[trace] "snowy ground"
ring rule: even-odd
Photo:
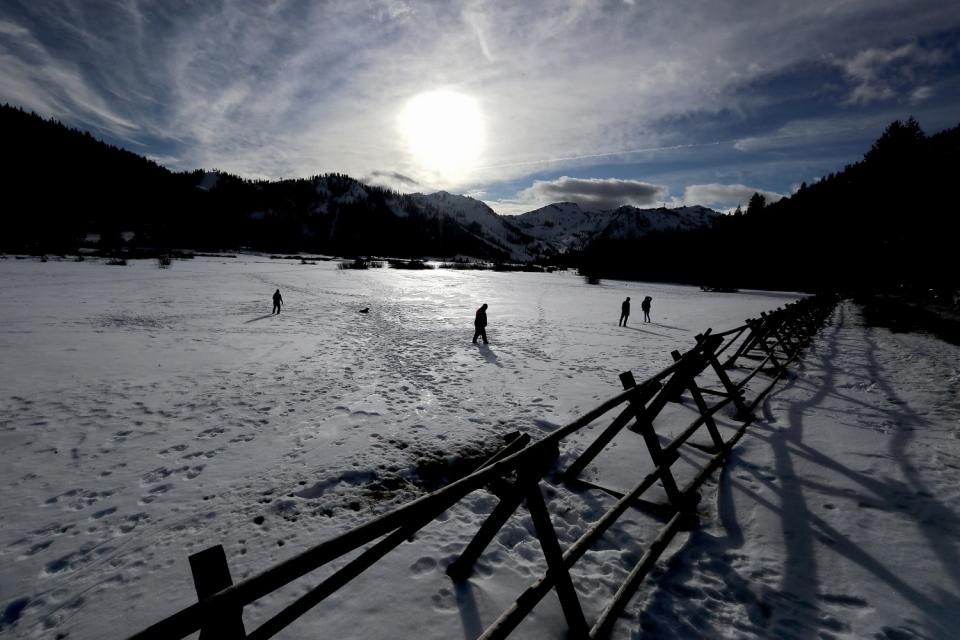
[[[844,304],[796,369],[796,374],[763,403],[763,419],[755,423],[735,450],[723,474],[708,526],[692,534],[684,550],[673,557],[657,588],[647,590],[641,629],[653,637],[714,638],[876,638],[880,640],[960,638],[960,348],[926,336],[865,327],[856,305]]]
[[[235,580],[252,574],[423,490],[416,471],[424,460],[446,460],[516,429],[542,435],[619,391],[618,373],[631,368],[638,380],[670,364],[670,350],[687,348],[704,328],[724,329],[795,297],[774,293],[705,294],[691,287],[608,282],[592,287],[571,274],[514,274],[448,271],[338,271],[332,263],[310,265],[245,257],[177,262],[167,271],[145,261],[122,267],[83,263],[0,260],[0,409],[0,564],[0,633],[17,637],[122,638],[195,600],[186,555],[223,543]],[[865,619],[942,638],[951,620],[933,615],[954,605],[956,563],[947,569],[957,530],[948,483],[958,384],[956,348],[933,374],[921,371],[940,344],[931,339],[864,331],[847,306],[794,380],[770,402],[723,483],[715,519],[681,551],[692,560],[661,579],[669,588],[642,594],[649,611],[634,607],[617,630],[624,638],[650,628],[685,635],[851,634],[858,638]],[[443,573],[495,502],[480,491],[280,636],[474,638],[543,567],[528,517],[510,520],[468,584],[456,588]],[[894,537],[899,552],[837,537],[834,549],[856,546],[886,567],[879,575],[856,553],[840,554],[870,578],[836,588],[822,575],[843,565],[829,558],[806,563],[820,551],[823,522],[855,526],[849,509],[866,519],[887,515],[912,518]],[[622,556],[633,557],[660,525],[638,515],[607,535],[601,548],[586,557],[577,577],[589,620],[625,575]],[[574,540],[610,501],[548,490],[560,540]],[[562,638],[562,616],[550,596],[516,637]],[[629,486],[631,442],[623,441],[593,474],[614,486]],[[865,591],[876,576],[899,575],[905,607],[877,614],[884,591]],[[307,580],[244,610],[248,630],[312,583]],[[483,302],[490,304],[489,348],[470,345],[473,312]],[[844,503],[840,481],[822,476],[836,467],[871,479],[849,493],[856,508]],[[896,556],[944,589],[933,594],[885,564]],[[894,391],[889,361],[914,363],[918,376],[905,390]],[[870,404],[871,393],[908,400],[890,408],[842,404],[846,396]],[[807,445],[836,465],[821,464],[809,478],[800,471]],[[621,300],[630,294],[636,308],[628,329],[616,327]],[[836,489],[828,508],[803,497],[822,484]],[[904,547],[910,540],[931,550],[935,573]],[[838,421],[863,438],[833,450]],[[281,316],[269,316],[269,295],[279,286],[287,303]],[[653,325],[641,325],[638,302],[653,295]],[[905,467],[921,447],[930,452],[923,464]],[[888,544],[865,520],[876,544]],[[906,515],[885,501],[907,503]],[[792,480],[768,480],[783,470]],[[806,541],[798,551],[783,541]],[[769,487],[783,482],[784,498]],[[760,547],[746,531],[755,525]],[[897,420],[917,430],[896,429]]]

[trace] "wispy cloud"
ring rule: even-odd
[[[875,136],[891,121],[885,112],[866,114],[844,114],[827,118],[803,118],[784,122],[772,131],[759,131],[754,135],[741,138],[734,142],[733,148],[743,152],[788,151],[806,147],[821,146],[827,142],[852,138],[861,139],[865,136]]]
[[[854,85],[852,90],[846,100],[848,104],[864,104],[899,97],[918,102],[932,95],[929,87],[917,86],[917,75],[922,69],[943,64],[949,59],[949,53],[945,50],[937,48],[925,49],[911,43],[892,48],[868,48],[839,63]]]
[[[8,20],[0,20],[0,84],[3,100],[37,109],[46,114],[63,118],[101,130],[115,131],[123,135],[130,135],[141,127],[112,108],[100,88],[89,82],[78,65],[57,58],[29,28]]]
[[[392,172],[416,182],[418,189],[483,190],[518,203],[535,176],[547,182],[560,175],[602,175],[589,168],[645,162],[685,150],[712,154],[732,139],[749,146],[793,119],[833,118],[834,112],[809,113],[808,95],[789,96],[771,81],[812,60],[832,68],[842,87],[822,91],[818,105],[834,100],[837,109],[855,110],[898,90],[914,104],[949,100],[951,95],[920,72],[950,63],[944,47],[922,45],[922,37],[960,27],[960,9],[939,0],[849,2],[838,0],[777,0],[749,5],[731,0],[642,3],[581,0],[560,6],[540,0],[518,3],[476,0],[454,3],[390,0],[310,3],[297,1],[190,3],[120,0],[107,4],[60,0],[0,4],[0,99],[113,135],[112,141],[143,146],[156,157],[171,158],[175,168],[215,167],[253,177],[305,176],[329,170],[384,179]],[[471,95],[482,110],[489,137],[473,171],[454,180],[420,166],[398,131],[398,111],[415,94],[445,88]],[[646,170],[629,173],[661,183]],[[677,194],[686,185],[669,185]]]

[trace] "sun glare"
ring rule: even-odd
[[[422,169],[433,172],[440,178],[449,181],[457,181],[466,178],[472,166],[476,165],[483,151],[485,136],[483,117],[476,100],[465,94],[447,90],[438,90],[417,94],[406,103],[399,116],[399,129],[408,149]]]

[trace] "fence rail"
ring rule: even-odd
[[[199,630],[201,640],[269,639],[323,601],[471,493],[485,488],[495,494],[499,501],[458,558],[446,568],[453,581],[466,581],[479,557],[511,516],[525,504],[547,563],[547,571],[525,589],[480,636],[484,640],[507,637],[551,590],[556,592],[571,638],[606,638],[629,599],[678,531],[695,526],[699,488],[720,465],[753,420],[753,411],[826,320],[835,305],[833,297],[807,297],[721,333],[703,332],[686,353],[673,352],[674,363],[638,384],[629,370],[620,375],[623,391],[572,422],[533,443],[528,435],[516,435],[496,454],[468,476],[328,540],[233,585],[223,547],[218,545],[189,557],[199,601],[131,636],[135,640],[181,638]],[[585,619],[569,570],[630,507],[653,509],[669,519],[592,626]],[[608,511],[565,550],[561,548],[540,485],[549,477],[572,488],[603,491],[618,499]],[[626,493],[581,479],[582,473],[625,427],[641,436],[654,467]],[[361,553],[251,632],[244,631],[242,608],[333,561],[369,545]],[[686,395],[692,398],[698,417],[663,447],[654,425],[668,403],[680,401]],[[584,431],[618,408],[615,417],[564,470],[555,470],[561,446],[572,434]],[[681,447],[691,446],[711,456],[686,485],[680,486],[671,467],[679,459]],[[743,424],[725,441],[714,416],[732,404],[736,421]],[[772,379],[748,402],[747,384],[761,372]],[[642,500],[643,494],[659,483],[667,497],[666,504]],[[701,428],[706,429],[709,444],[692,441]],[[732,354],[721,364],[720,355],[730,350]]]

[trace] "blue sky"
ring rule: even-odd
[[[0,6],[0,100],[51,116],[176,169],[215,168],[250,177],[279,178],[339,172],[405,192],[445,190],[479,197],[500,213],[518,213],[562,199],[597,206],[701,204],[724,209],[746,202],[754,189],[775,198],[859,159],[889,122],[914,115],[929,134],[960,123],[960,3],[955,0],[784,0],[508,2],[296,1],[5,0]]]

